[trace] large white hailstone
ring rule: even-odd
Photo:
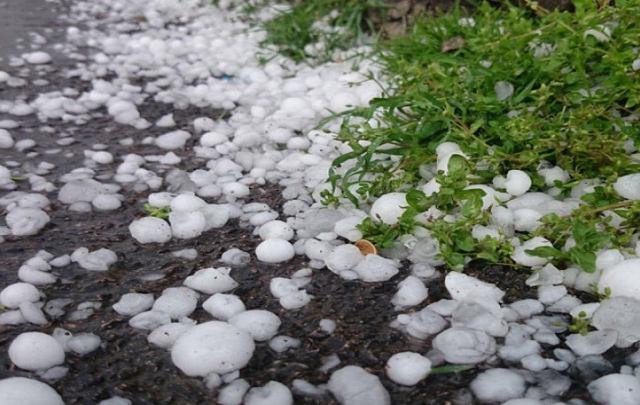
[[[387,281],[397,274],[399,271],[395,262],[391,260],[377,255],[371,254],[365,256],[355,267],[353,270],[357,273],[360,279],[366,282],[376,282]]]
[[[378,377],[357,366],[350,365],[334,371],[328,382],[327,387],[340,404],[347,405],[365,404],[368,405],[391,405],[391,400],[389,394],[380,381]]]
[[[616,343],[617,347],[627,347],[640,340],[640,301],[633,298],[618,296],[603,301],[593,314],[591,324],[599,330],[614,330],[618,332],[618,339]]]
[[[65,405],[59,394],[52,388],[48,385],[37,380],[21,377],[12,377],[0,380],[0,404],[4,404],[9,405],[13,404],[26,405]]]
[[[83,268],[90,271],[107,271],[111,265],[117,262],[117,257],[116,253],[106,248],[102,248],[89,253],[80,254],[76,261]]]
[[[543,215],[538,211],[533,209],[527,208],[516,209],[513,213],[514,227],[515,231],[524,232],[531,232],[538,228],[541,224],[540,220]]]
[[[474,364],[479,363],[487,359],[496,352],[496,343],[493,337],[482,331],[460,327],[452,327],[442,332],[435,337],[433,341],[433,347],[441,352],[444,356],[446,361],[453,364]]]
[[[172,235],[179,239],[191,239],[201,235],[206,226],[206,217],[199,211],[172,211],[169,216],[169,221],[171,225]]]
[[[356,241],[363,238],[363,235],[361,231],[356,228],[362,221],[364,217],[358,215],[354,215],[342,219],[336,222],[334,227],[334,231],[337,235],[346,239],[352,242]]]
[[[207,268],[199,270],[184,281],[184,285],[188,287],[203,293],[212,294],[226,292],[235,288],[239,285],[229,274],[231,269],[227,267],[223,267],[219,268]]]
[[[226,206],[215,204],[209,204],[199,210],[204,216],[206,223],[205,227],[205,231],[212,229],[219,228],[223,226],[228,222],[229,218],[229,211]]]
[[[226,322],[210,321],[195,326],[180,336],[172,347],[171,356],[173,363],[188,376],[205,376],[211,373],[224,374],[231,373],[244,367],[252,357],[256,345],[248,333]]]
[[[398,290],[392,298],[391,303],[395,305],[398,308],[406,308],[420,304],[423,301],[428,297],[428,289],[420,279],[414,276],[409,276],[398,284]]]
[[[616,192],[622,197],[629,200],[640,200],[640,173],[635,173],[619,177],[616,181],[613,186]]]
[[[480,303],[491,302],[496,303],[501,302],[506,293],[494,285],[480,280],[471,276],[458,272],[449,272],[445,279],[445,287],[453,299],[459,301],[476,302]]]
[[[231,294],[215,293],[202,304],[203,309],[213,316],[215,318],[226,321],[238,314],[246,310],[246,308],[243,302],[238,296]]]
[[[505,188],[508,193],[514,196],[519,196],[525,194],[530,188],[532,184],[531,178],[529,176],[526,172],[519,170],[510,170],[507,174],[507,176],[505,184]]]
[[[398,223],[399,219],[406,209],[408,205],[406,199],[406,194],[395,192],[383,195],[376,200],[371,207],[370,214],[371,218],[389,225],[394,225]]]
[[[501,403],[513,399],[522,397],[526,389],[526,382],[523,376],[512,370],[501,368],[494,368],[486,371],[480,374],[471,382],[470,387],[475,396],[482,402],[497,403]]]
[[[131,293],[123,294],[119,301],[113,305],[113,308],[118,314],[126,316],[133,316],[138,314],[151,308],[154,302],[153,294]]]
[[[21,334],[12,341],[9,347],[8,353],[11,360],[17,367],[30,371],[45,370],[63,363],[65,359],[65,355],[63,347],[52,336],[39,332],[27,332]]]
[[[552,243],[543,237],[535,237],[514,248],[514,252],[511,257],[518,264],[529,267],[537,267],[545,265],[548,261],[548,258],[534,256],[527,254],[526,251],[535,249],[539,247],[553,247]]]
[[[249,333],[254,340],[259,341],[265,341],[270,339],[276,335],[281,324],[281,321],[277,315],[269,311],[263,310],[247,310],[239,313],[230,318],[228,322],[233,325]]]
[[[289,241],[282,239],[267,239],[258,245],[255,252],[257,257],[261,262],[270,263],[278,263],[287,261],[293,258],[295,254],[295,250],[293,246]]]
[[[22,282],[11,284],[4,288],[0,294],[0,304],[7,308],[17,308],[24,302],[36,302],[40,300],[40,293],[36,287],[31,284]]]
[[[289,240],[293,238],[294,232],[290,225],[283,221],[277,220],[273,220],[264,224],[260,227],[258,232],[260,237],[264,240],[271,239],[278,239]]]
[[[640,380],[633,375],[619,374],[609,374],[592,381],[587,387],[592,398],[597,404],[616,405],[634,405],[640,403]]]
[[[356,94],[349,92],[340,92],[331,98],[330,106],[332,111],[338,113],[343,112],[356,107],[360,104],[360,101]]]
[[[412,352],[401,352],[390,357],[386,364],[385,370],[387,375],[391,380],[400,385],[411,386],[415,385],[428,376],[431,370],[431,361],[418,353]]]
[[[189,288],[183,287],[171,287],[164,290],[162,294],[154,303],[152,309],[156,311],[165,313],[173,319],[177,319],[188,316],[194,311],[197,305],[198,298],[199,294]]]
[[[50,217],[42,210],[38,208],[28,208],[18,207],[13,209],[6,215],[5,220],[7,225],[11,230],[12,234],[16,236],[28,236],[37,234],[50,221]]]
[[[41,51],[34,51],[36,52],[27,53],[22,55],[23,59],[29,63],[32,64],[46,64],[50,62],[51,62],[52,58],[51,57],[48,53]]]
[[[541,169],[538,171],[540,175],[544,177],[546,185],[550,187],[555,185],[556,180],[562,183],[566,183],[570,177],[568,172],[557,166],[551,168]]]
[[[598,283],[598,289],[602,294],[608,287],[612,297],[623,296],[625,297],[636,298],[640,297],[640,259],[629,259],[607,268],[605,268]]]
[[[294,403],[292,394],[288,387],[283,384],[276,381],[270,381],[261,387],[254,387],[249,390],[244,399],[244,405],[291,405]]]
[[[129,230],[133,238],[138,242],[143,244],[150,243],[165,243],[171,240],[172,234],[170,225],[164,220],[160,218],[148,216],[133,221],[129,226]]]
[[[170,205],[171,211],[179,211],[188,212],[197,211],[205,207],[207,204],[204,200],[192,194],[181,194],[172,199]]]
[[[332,251],[326,258],[325,263],[328,269],[337,274],[343,271],[350,270],[354,268],[365,256],[361,252],[355,245],[349,244],[345,244],[336,247]]]
[[[183,130],[177,130],[158,136],[155,140],[155,144],[159,147],[166,150],[170,150],[182,148],[185,144],[187,140],[191,137],[190,133]]]

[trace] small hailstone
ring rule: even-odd
[[[52,336],[38,332],[27,332],[19,335],[12,341],[9,347],[8,352],[10,358],[13,363],[20,368],[31,371],[44,370],[63,363],[65,358],[65,354],[61,345]]]
[[[605,352],[615,345],[619,334],[614,330],[599,330],[590,332],[585,335],[578,334],[574,334],[567,336],[566,341],[567,346],[577,355],[581,357],[589,355],[600,354]]]
[[[120,199],[116,195],[110,194],[101,194],[92,200],[92,204],[97,210],[102,211],[109,211],[114,210],[120,208],[121,204]]]
[[[30,52],[32,53],[23,54],[22,56],[24,60],[31,64],[46,64],[51,62],[51,57],[48,53],[41,51]]]
[[[4,404],[41,405],[65,405],[59,394],[52,388],[48,385],[37,380],[21,377],[12,377],[0,380],[0,403]]]
[[[482,303],[489,302],[500,302],[505,293],[493,284],[482,281],[474,277],[458,272],[449,272],[445,279],[445,285],[449,293],[454,300],[476,302]]]
[[[242,198],[250,196],[250,188],[245,185],[241,183],[236,182],[232,182],[224,185],[222,190],[225,195],[230,198]]]
[[[131,293],[127,293],[122,296],[118,302],[113,305],[113,308],[118,314],[126,316],[133,316],[138,314],[151,308],[154,302],[153,294]]]
[[[211,321],[194,326],[179,337],[171,349],[171,357],[174,364],[186,374],[190,376],[205,376],[211,373],[224,374],[238,370],[244,367],[252,357],[255,347],[254,341],[248,333],[226,322]]]
[[[428,289],[420,279],[414,276],[409,276],[398,284],[398,290],[390,302],[398,308],[405,308],[417,305],[426,299],[428,295]]]
[[[188,248],[172,252],[172,256],[183,259],[188,260],[194,260],[197,258],[198,254],[197,250],[192,248]]]
[[[38,372],[38,374],[43,380],[48,381],[56,381],[61,379],[65,377],[68,373],[69,369],[67,367],[57,366],[49,369],[43,372]]]
[[[244,405],[293,405],[294,401],[290,390],[284,384],[274,381],[270,381],[261,387],[254,387],[249,390],[244,399]]]
[[[113,396],[113,397],[103,400],[98,403],[98,405],[131,405],[132,403],[130,400],[119,396]]]
[[[494,354],[496,350],[496,344],[494,339],[484,332],[466,328],[454,327],[444,331],[437,335],[433,342],[433,347],[443,353],[447,362],[454,364],[473,364],[482,362]]]
[[[288,336],[280,335],[273,338],[269,341],[269,347],[277,353],[281,353],[286,351],[291,348],[298,348],[301,344],[301,340]]]
[[[337,235],[342,237],[352,242],[356,241],[363,238],[363,233],[356,227],[361,223],[363,218],[360,216],[350,216],[345,218],[344,218],[335,223],[334,227],[334,231]]]
[[[242,379],[236,379],[218,391],[217,403],[221,405],[240,405],[246,392],[249,390],[250,386],[246,380]]]
[[[184,285],[202,293],[212,294],[230,291],[238,286],[238,284],[229,274],[232,269],[225,267],[221,267],[219,268],[209,268],[201,269],[185,279]]]
[[[281,324],[281,321],[278,316],[271,312],[264,310],[247,310],[249,311],[240,312],[229,319],[229,323],[250,334],[253,339],[257,341],[265,341],[270,339],[276,335]]]
[[[226,321],[238,314],[246,310],[244,303],[238,296],[231,294],[216,293],[207,299],[202,305],[205,310],[215,318]]]
[[[178,322],[168,323],[169,324],[162,325],[155,329],[148,335],[147,340],[150,343],[156,346],[166,349],[170,349],[178,338],[184,333],[193,327],[194,325],[187,323]]]
[[[526,356],[521,359],[521,363],[524,368],[535,372],[544,370],[548,366],[544,358],[537,354],[532,354]]]
[[[204,231],[207,224],[206,218],[202,212],[198,211],[193,211],[189,212],[185,211],[172,211],[169,215],[169,220],[171,227],[172,235],[179,239],[191,239],[200,236]]]
[[[289,310],[301,308],[309,303],[313,297],[308,294],[306,290],[299,290],[294,293],[286,295],[287,296],[280,297],[279,302],[282,307]]]
[[[188,316],[194,311],[197,305],[198,298],[199,294],[189,288],[183,287],[171,287],[164,290],[161,296],[153,303],[152,310],[166,313],[173,319],[177,319]]]
[[[155,140],[155,144],[159,147],[166,150],[178,149],[183,147],[188,139],[191,137],[191,134],[183,130],[177,130],[158,136]]]
[[[90,271],[107,271],[111,265],[117,262],[117,255],[112,251],[108,249],[102,248],[97,250],[80,256],[77,260],[78,264],[83,268]]]
[[[259,229],[259,235],[263,240],[272,239],[278,239],[289,240],[293,238],[294,232],[292,228],[286,223],[282,221],[277,220],[273,220],[266,223],[262,225]]]
[[[172,127],[176,125],[172,113],[170,113],[163,116],[159,119],[156,121],[155,125],[159,127]]]
[[[353,269],[360,279],[366,282],[376,282],[387,281],[397,274],[399,271],[395,262],[377,255],[370,254],[365,256]]]
[[[322,319],[319,323],[321,330],[328,334],[332,334],[335,331],[336,327],[336,322],[330,319]]]
[[[516,263],[530,267],[542,266],[549,262],[547,258],[529,255],[525,251],[535,249],[539,247],[554,247],[547,239],[540,237],[535,237],[516,247],[511,257]]]
[[[515,196],[519,196],[525,194],[530,188],[532,183],[531,179],[527,173],[523,171],[519,170],[510,170],[507,174],[507,176],[505,184],[505,188],[508,193]]]
[[[293,280],[287,278],[277,277],[273,277],[270,282],[270,292],[274,297],[279,298],[292,294],[296,293],[299,289],[298,284]]]
[[[81,333],[72,337],[67,343],[67,347],[72,351],[81,356],[89,353],[95,350],[100,346],[101,342],[100,338],[96,335],[91,333]]]
[[[525,379],[519,374],[508,369],[500,368],[494,368],[486,371],[480,374],[471,382],[470,387],[475,396],[482,402],[504,402],[513,399],[522,397],[525,393],[526,385]]]
[[[391,380],[400,385],[411,386],[415,385],[425,378],[426,378],[431,370],[431,361],[418,353],[412,352],[401,352],[390,357],[386,364],[386,374]]]
[[[154,310],[150,310],[148,311],[142,312],[136,315],[129,320],[129,325],[134,328],[138,329],[149,330],[153,330],[157,328],[162,325],[167,324],[171,322],[171,318],[169,314],[160,311]]]
[[[327,385],[328,389],[341,404],[391,405],[391,400],[389,394],[380,381],[378,377],[357,366],[349,365],[333,372]]]
[[[499,81],[495,83],[494,88],[498,101],[503,101],[512,96],[514,92],[514,85],[506,81]]]
[[[10,148],[14,146],[14,140],[11,135],[8,131],[4,129],[0,129],[0,149],[6,149]]]
[[[352,269],[365,257],[357,247],[351,244],[344,244],[333,249],[326,258],[325,262],[328,269],[337,274],[340,274],[340,272]]]
[[[0,304],[7,308],[18,308],[22,302],[36,302],[40,300],[40,293],[37,288],[30,284],[22,282],[11,284],[4,288],[0,293]]]
[[[47,225],[50,219],[46,212],[38,208],[26,208],[18,207],[13,209],[6,215],[5,220],[6,224],[10,228],[13,235],[18,236],[27,236],[36,234]]]
[[[96,152],[95,152],[91,155],[91,159],[96,162],[102,164],[108,164],[112,163],[114,159],[112,154],[108,152],[104,151],[98,151]]]
[[[286,240],[282,239],[267,239],[259,244],[256,249],[256,255],[259,261],[270,263],[278,263],[287,261],[293,258],[295,254],[295,250],[292,244]]]
[[[232,266],[240,266],[248,264],[250,262],[251,258],[250,254],[241,250],[237,248],[233,248],[224,252],[221,256],[220,261],[225,264]]]
[[[538,288],[538,297],[539,301],[546,305],[552,304],[558,301],[562,298],[567,294],[567,288],[562,285],[558,286],[542,286]]]
[[[604,270],[598,282],[598,291],[604,293],[607,288],[610,292],[610,297],[623,296],[635,298],[640,297],[640,259],[630,259],[623,261]]]
[[[398,223],[400,217],[404,212],[408,206],[405,193],[399,193],[389,193],[381,196],[371,205],[370,215],[372,219],[383,222],[388,225],[394,225]]]
[[[41,308],[37,305],[31,302],[22,302],[19,308],[22,315],[25,320],[30,323],[38,325],[46,325],[48,322]]]

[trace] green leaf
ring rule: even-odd
[[[553,247],[547,246],[541,246],[534,249],[525,250],[525,253],[532,256],[548,258],[558,258],[563,256],[563,253],[559,250]]]
[[[574,247],[569,252],[571,261],[580,266],[582,270],[588,273],[594,273],[596,270],[596,254],[592,252],[586,252]]]

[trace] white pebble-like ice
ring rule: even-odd
[[[48,385],[37,380],[21,377],[13,377],[0,380],[0,404],[13,405],[65,405],[59,394],[52,388]]]
[[[189,288],[183,287],[171,287],[164,290],[162,294],[154,303],[152,307],[153,310],[168,314],[173,319],[179,319],[190,315],[196,308],[199,294]]]
[[[189,376],[205,376],[211,373],[225,374],[233,372],[244,367],[252,357],[255,347],[252,337],[246,332],[226,322],[212,321],[197,325],[178,337],[171,350],[171,357],[174,364]]]
[[[610,297],[623,296],[634,298],[640,297],[640,259],[636,258],[634,259],[625,260],[605,269],[602,274],[598,282],[598,288],[599,292],[604,293],[605,289],[610,289]]]
[[[13,147],[14,145],[14,140],[10,132],[5,129],[0,129],[0,149],[8,149]]]
[[[388,405],[392,403],[389,394],[380,381],[378,377],[357,366],[349,365],[333,372],[328,382],[327,387],[341,405],[347,405],[356,404],[379,405]]]
[[[81,333],[73,336],[67,343],[68,349],[81,356],[88,354],[95,350],[99,347],[101,343],[101,339],[96,335],[92,333]]]
[[[152,331],[147,338],[148,342],[156,346],[166,349],[170,349],[178,338],[187,331],[191,329],[195,325],[185,322],[173,322],[160,326]]]
[[[113,308],[118,314],[126,316],[133,316],[138,314],[151,308],[154,302],[153,294],[133,293],[127,293],[122,296],[118,302],[113,305]]]
[[[640,403],[640,381],[636,376],[620,374],[609,374],[592,381],[587,387],[594,401],[599,404],[610,405],[634,405]]]
[[[83,268],[90,271],[107,271],[111,265],[117,262],[117,255],[112,251],[106,248],[102,248],[95,251],[81,254],[77,258],[77,263]]]
[[[393,193],[389,193],[381,196],[372,204],[370,212],[371,218],[389,225],[393,225],[398,223],[400,217],[405,211],[408,205],[406,199],[406,194],[397,192]]]
[[[0,294],[0,304],[7,308],[18,308],[22,302],[36,302],[40,300],[40,293],[36,287],[31,284],[21,282],[11,284],[4,288]]]
[[[519,170],[510,170],[507,174],[505,184],[505,188],[508,193],[514,196],[520,196],[526,193],[530,188],[532,183],[531,179],[527,173],[523,171]]]
[[[640,200],[640,173],[631,174],[619,177],[616,181],[613,186],[616,192],[622,197],[629,200]]]
[[[23,54],[22,56],[24,60],[31,64],[46,64],[52,61],[51,57],[48,53],[41,51],[36,51],[31,53]]]
[[[16,236],[27,236],[36,234],[47,225],[50,220],[49,215],[41,209],[37,208],[29,208],[17,207],[13,209],[6,215],[5,220],[7,225],[11,230],[12,234]]]
[[[269,311],[263,310],[247,310],[239,313],[230,318],[228,322],[236,327],[249,333],[254,340],[259,341],[267,341],[276,335],[281,324],[281,321],[277,315]]]
[[[513,399],[519,398],[523,396],[526,388],[526,383],[524,377],[512,370],[501,368],[494,368],[486,371],[480,374],[471,382],[470,387],[475,396],[482,402],[497,403],[501,403]]]
[[[244,405],[291,405],[294,403],[292,394],[288,387],[283,384],[276,381],[270,381],[261,387],[254,387],[249,390],[244,399]]]
[[[244,303],[238,296],[231,294],[215,293],[205,301],[202,305],[203,308],[216,319],[227,321],[234,316],[246,310]]]
[[[185,279],[184,285],[194,290],[207,294],[215,294],[229,291],[237,287],[238,283],[230,276],[231,269],[227,267],[222,267],[218,268],[209,268],[201,269]]]
[[[267,263],[278,263],[287,261],[293,258],[295,254],[295,250],[292,244],[286,240],[282,239],[267,239],[260,243],[256,248],[256,257],[261,261]]]
[[[412,352],[401,352],[390,357],[386,364],[386,373],[389,378],[396,383],[407,386],[411,386],[415,385],[428,376],[431,369],[431,361],[427,358],[418,353]]]
[[[64,350],[57,340],[51,336],[40,332],[27,332],[19,335],[12,341],[9,347],[8,352],[10,358],[13,363],[20,368],[31,371],[44,370],[62,364],[65,359],[65,355]]]
[[[454,327],[444,331],[437,335],[433,341],[433,347],[441,352],[444,356],[447,362],[455,364],[472,364],[479,363],[487,359],[496,352],[496,343],[493,337],[482,331],[471,329],[458,327]]]
[[[398,290],[392,298],[391,303],[395,305],[399,309],[407,308],[413,306],[418,305],[428,297],[428,289],[420,279],[414,276],[409,276],[398,284]]]
[[[365,256],[362,260],[360,260],[353,270],[361,280],[368,282],[380,282],[389,280],[399,272],[398,267],[394,261],[380,256],[378,255],[370,254]]]
[[[292,228],[285,222],[278,220],[274,220],[266,223],[262,225],[259,229],[259,235],[263,240],[272,239],[278,239],[289,240],[293,238],[294,232]]]
[[[143,244],[150,243],[165,243],[171,240],[172,234],[170,225],[164,220],[160,218],[148,216],[133,221],[129,226],[129,230],[133,238],[138,242]]]
[[[191,134],[183,130],[177,130],[158,136],[155,140],[155,144],[159,147],[166,150],[170,150],[182,148],[185,144],[187,140],[191,137]]]

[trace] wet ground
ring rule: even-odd
[[[38,235],[26,238],[10,238],[0,245],[0,288],[16,281],[19,265],[43,248],[55,255],[66,254],[83,245],[91,250],[105,247],[117,252],[119,261],[107,273],[89,272],[74,264],[61,270],[61,281],[41,289],[49,299],[69,298],[74,301],[66,309],[72,310],[83,301],[100,302],[101,308],[85,321],[71,322],[64,316],[44,328],[26,325],[0,328],[0,377],[34,375],[14,368],[6,353],[10,341],[21,332],[39,330],[49,333],[57,326],[75,332],[93,332],[102,338],[102,347],[84,357],[69,354],[64,365],[70,368],[67,376],[51,384],[68,404],[92,404],[116,394],[130,399],[136,404],[181,403],[215,403],[217,392],[208,390],[200,380],[184,376],[172,363],[168,351],[152,347],[146,340],[147,332],[128,327],[128,319],[119,316],[110,308],[122,295],[128,292],[152,292],[157,296],[165,288],[180,285],[188,275],[201,268],[215,266],[222,252],[233,247],[252,252],[259,240],[235,221],[192,240],[171,242],[164,245],[139,245],[130,236],[127,228],[133,219],[144,214],[139,204],[145,197],[128,189],[122,208],[113,212],[71,213],[57,201],[55,192],[47,195],[52,202],[51,221]],[[331,374],[318,371],[324,357],[337,353],[343,365],[357,364],[383,377],[385,361],[393,354],[402,351],[428,352],[431,343],[414,341],[387,326],[396,315],[390,302],[398,281],[408,274],[407,267],[389,282],[369,284],[343,281],[328,271],[316,271],[307,289],[316,299],[298,311],[284,311],[269,291],[269,281],[275,276],[288,276],[305,266],[305,262],[299,258],[285,264],[268,266],[255,261],[234,270],[233,276],[241,285],[235,292],[249,308],[264,308],[278,314],[283,322],[279,333],[301,339],[302,347],[279,354],[269,349],[265,343],[259,344],[250,363],[240,374],[253,385],[261,385],[273,379],[290,386],[294,379],[301,378],[315,384],[325,383]],[[28,172],[42,159],[57,165],[47,178],[51,181],[83,163],[82,151],[97,143],[106,143],[113,154],[158,152],[150,146],[124,147],[115,141],[130,136],[137,139],[166,132],[161,127],[140,131],[113,123],[102,111],[89,124],[81,126],[55,121],[48,122],[51,132],[33,115],[20,119],[21,127],[11,131],[17,139],[30,138],[37,141],[33,158],[14,150],[0,152],[0,163],[13,160],[19,163],[21,172]],[[49,39],[48,50],[54,55],[54,65],[23,72],[26,79],[47,78],[49,85],[0,88],[0,100],[20,97],[31,99],[41,92],[69,87],[81,89],[87,84],[64,76],[64,68],[76,63],[51,49],[51,45],[62,40],[65,26],[56,16],[65,12],[66,5],[36,0],[8,1],[0,4],[0,68],[18,76],[22,68],[8,66],[8,56],[23,53],[33,30]],[[403,388],[381,378],[396,404],[420,404],[471,403],[465,388],[480,369],[474,369],[456,374],[432,375],[415,387]],[[499,268],[469,268],[469,273],[496,284],[505,290],[509,301],[527,297],[534,292],[524,288],[525,274]],[[176,110],[170,105],[149,102],[140,108],[142,116],[152,121],[169,112],[173,112],[178,128],[190,128],[190,121],[200,116],[224,119],[225,112],[194,108]],[[282,202],[279,189],[273,185],[253,188],[252,199],[280,210]],[[430,295],[426,304],[448,297],[440,279],[429,283]],[[194,261],[177,260],[170,253],[183,248],[194,248],[200,253]],[[575,384],[566,397],[583,397],[585,389],[580,372],[575,370]],[[318,323],[323,318],[335,319],[338,328],[331,336],[321,332]],[[55,153],[57,136],[71,134],[79,141]],[[333,400],[328,397],[312,399],[296,395],[296,403],[331,404]],[[178,167],[189,170],[203,162],[185,159]],[[116,164],[100,166],[100,174],[110,176],[115,170]],[[625,353],[611,355],[612,366],[618,368]],[[210,319],[200,307],[192,316],[199,321]],[[156,281],[143,281],[144,276],[158,273],[164,276]],[[189,143],[178,155],[191,156]],[[23,181],[19,189],[27,191],[29,187]],[[0,120],[11,117],[0,112]]]

